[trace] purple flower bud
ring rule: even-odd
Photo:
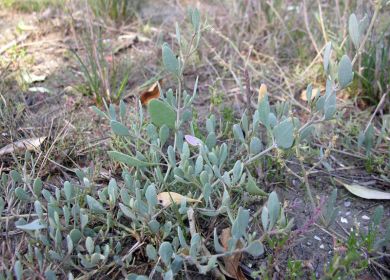
[[[202,145],[202,141],[196,137],[191,135],[186,135],[184,136],[186,141],[186,142],[192,146],[200,146]]]

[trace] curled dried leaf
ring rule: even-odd
[[[198,202],[202,202],[200,200],[194,199],[187,197],[175,192],[162,192],[157,195],[157,197],[158,203],[162,205],[163,207],[167,207],[171,205],[172,203],[173,202],[177,204],[180,204],[182,200],[186,200],[184,201],[192,203]]]
[[[245,280],[247,279],[243,273],[240,267],[240,262],[242,257],[242,253],[235,253],[235,254],[224,256],[223,259],[225,266],[223,270],[222,268],[223,273],[227,275],[229,277],[238,280]],[[232,238],[231,233],[231,228],[229,227],[222,230],[220,238],[221,240],[221,244],[224,248],[225,252],[228,251],[228,244],[230,239]],[[242,245],[240,241],[238,241],[236,247],[237,249],[241,249]]]
[[[141,94],[140,98],[142,106],[143,105],[147,105],[150,101],[154,99],[158,99],[160,96],[160,92],[158,84],[160,83],[160,85],[162,84],[162,80],[160,79],[159,81],[154,83],[148,90],[142,93]]]

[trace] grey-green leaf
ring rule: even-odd
[[[111,120],[110,124],[111,126],[111,128],[116,135],[121,136],[130,136],[130,134],[129,130],[126,126],[119,122],[115,120]]]
[[[91,107],[94,112],[98,115],[103,118],[108,118],[107,114],[106,114],[95,106],[93,106]]]
[[[233,130],[234,138],[237,140],[241,141],[243,144],[245,141],[245,140],[243,132],[241,126],[238,124],[234,124],[233,126]]]
[[[250,142],[250,146],[249,151],[250,149],[250,154],[255,155],[259,153],[263,150],[263,145],[261,141],[258,137],[253,137]]]
[[[210,132],[207,137],[205,143],[210,150],[216,145],[217,141],[217,140],[216,136],[214,132]]]
[[[160,246],[159,251],[159,255],[161,256],[161,260],[162,260],[164,264],[169,265],[171,261],[171,258],[173,253],[173,249],[171,243],[167,242],[163,242]]]
[[[355,14],[353,13],[352,13],[349,18],[349,22],[348,27],[350,37],[356,49],[358,49],[360,44],[360,36],[359,23]]]
[[[255,181],[252,176],[249,176],[248,181],[246,187],[247,192],[252,195],[256,195],[265,196],[268,194],[262,190],[258,187]]]
[[[265,206],[263,206],[261,215],[261,219],[264,232],[265,231],[269,230],[268,229],[269,221],[269,212],[267,207]]]
[[[26,201],[30,200],[30,195],[21,187],[17,187],[14,192],[15,192],[16,197],[20,200],[22,201]]]
[[[294,129],[292,121],[290,119],[286,119],[274,127],[273,132],[273,134],[275,138],[276,143],[278,147],[286,149],[290,148],[293,144],[294,140],[294,133],[293,129]]]
[[[249,210],[244,210],[241,206],[238,211],[238,214],[235,221],[234,222],[232,228],[232,237],[239,239],[245,234],[247,226],[248,226],[249,222]]]
[[[157,252],[154,246],[150,244],[149,243],[146,247],[146,253],[149,259],[155,261],[157,258]]]
[[[3,211],[5,207],[5,203],[4,199],[0,196],[0,218],[1,216]]]
[[[177,76],[179,76],[179,62],[175,55],[167,43],[164,43],[162,47],[162,56],[163,64],[166,70]]]
[[[80,240],[82,238],[82,234],[80,230],[78,229],[72,229],[69,234],[70,237],[73,243],[73,244],[77,244]]]
[[[23,275],[23,268],[21,263],[19,260],[15,262],[14,267],[14,272],[17,280],[21,280]]]
[[[160,230],[160,223],[156,220],[154,219],[150,221],[149,220],[148,225],[151,231],[155,234]]]
[[[309,125],[300,132],[300,141],[303,141],[304,140],[312,134],[315,129],[313,125]]]
[[[327,74],[329,68],[329,64],[331,55],[331,50],[332,50],[331,46],[331,42],[328,42],[325,47],[323,61],[323,63],[324,70]],[[308,101],[309,103],[311,99],[307,99]]]
[[[235,164],[233,168],[233,177],[232,184],[233,184],[237,183],[240,179],[244,168],[244,165],[239,159]]]
[[[161,128],[164,124],[165,125],[170,128],[174,129],[175,127],[176,117],[176,113],[173,108],[169,105],[160,100],[154,99],[149,102],[148,106],[148,110],[151,118],[152,123]]]
[[[201,238],[200,234],[196,233],[196,234],[192,236],[190,243],[190,256],[194,258],[197,256],[200,249],[201,243]]]
[[[353,76],[352,64],[350,59],[347,55],[343,55],[339,63],[338,76],[339,83],[341,88],[344,88],[352,82]]]
[[[180,226],[178,226],[177,229],[178,236],[181,247],[186,248],[188,247],[188,243],[187,245],[184,235]]]
[[[280,212],[280,205],[278,197],[275,191],[273,191],[269,196],[267,204],[267,206],[269,213],[270,222],[269,227],[269,229],[270,231],[275,224],[278,219]]]
[[[41,179],[40,178],[36,178],[34,181],[33,186],[33,191],[36,196],[39,196],[40,195],[42,190],[42,186],[43,184]]]
[[[382,205],[379,205],[375,210],[372,218],[372,222],[374,226],[378,226],[384,214],[384,209]]]
[[[196,32],[198,32],[200,27],[200,15],[199,10],[195,8],[195,9],[192,10],[191,17],[192,24],[195,31]]]
[[[250,254],[254,257],[258,257],[264,253],[264,247],[262,243],[258,240],[251,242],[247,248],[246,247],[246,252]]]
[[[16,227],[19,229],[28,231],[29,230],[38,230],[46,228],[46,225],[42,224],[42,222],[38,219],[30,223],[22,225],[17,225]]]
[[[125,216],[132,219],[136,219],[136,217],[135,213],[131,211],[131,209],[124,205],[125,204],[119,203],[119,206],[121,210]],[[127,201],[126,203],[128,203]]]
[[[150,163],[142,161],[136,158],[117,151],[108,151],[108,155],[114,160],[125,164],[129,166],[139,167],[143,167],[155,165],[152,163]]]
[[[65,181],[64,184],[64,190],[65,196],[68,201],[72,199],[74,194],[74,189],[72,185],[69,181]]]
[[[87,250],[90,255],[94,253],[94,242],[91,237],[88,236],[86,239],[85,245]]]
[[[156,206],[158,202],[157,201],[157,196],[156,189],[154,184],[150,184],[152,185],[149,185],[146,191],[145,196],[147,200],[150,207],[152,207]]]
[[[326,97],[324,105],[324,110],[325,120],[328,120],[332,118],[336,111],[336,92],[332,92],[329,96]]]
[[[159,136],[161,145],[162,147],[166,142],[169,136],[169,130],[168,126],[164,125],[163,124],[160,128],[159,132]]]
[[[306,96],[308,104],[309,103],[311,102],[312,92],[312,84],[309,84],[307,87],[306,92]]]
[[[88,195],[86,197],[87,203],[90,209],[95,212],[98,213],[104,214],[106,213],[106,209],[103,207],[101,203],[94,198]]]

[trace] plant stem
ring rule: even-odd
[[[244,161],[244,166],[245,166],[262,156],[267,153],[274,149],[277,146],[276,143],[273,143],[271,146],[261,152],[257,154],[251,158],[249,158],[245,163]]]
[[[316,205],[313,197],[311,191],[307,173],[304,166],[303,161],[301,157],[298,145],[296,145],[296,154],[302,170],[303,176],[303,182],[305,185],[306,191],[308,195],[312,206],[312,210],[314,211],[316,207]]]

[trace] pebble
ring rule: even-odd
[[[311,246],[311,242],[309,242],[305,243],[309,246]]]
[[[321,244],[320,247],[322,249],[324,249],[324,244]]]
[[[344,204],[345,207],[349,207],[351,204],[351,202],[349,201],[345,201]]]
[[[314,238],[315,239],[319,241],[321,241],[321,238],[315,235]]]
[[[365,215],[363,215],[362,218],[364,220],[370,220],[370,217],[369,217]]]
[[[346,215],[348,216],[352,213],[349,211],[345,213],[347,214]]]
[[[348,224],[348,220],[346,218],[342,217],[341,218],[340,220],[342,224],[343,223]]]

